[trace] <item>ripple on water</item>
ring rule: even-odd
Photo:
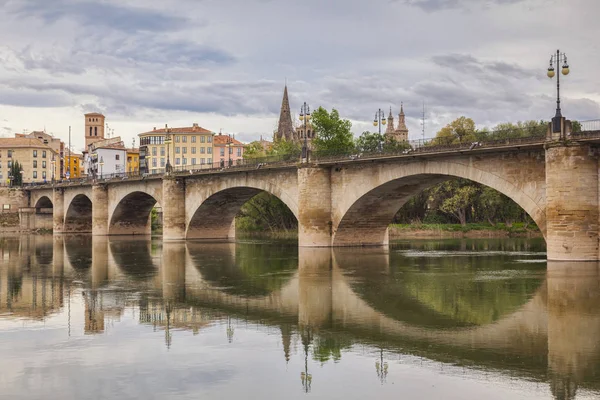
[[[536,252],[514,251],[436,251],[408,250],[400,250],[399,253],[407,257],[428,257],[432,258],[447,257],[464,257],[468,256],[485,257],[502,255],[509,256],[541,256],[546,254],[546,252]]]

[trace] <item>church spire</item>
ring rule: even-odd
[[[388,120],[385,134],[392,133],[393,133],[394,129],[394,119],[391,106],[390,107],[390,108],[388,116]]]
[[[407,131],[407,128],[405,122],[405,114],[403,108],[403,104],[401,101],[401,107],[399,115],[398,125],[396,131]]]
[[[275,139],[282,139],[290,141],[294,139],[294,132],[289,102],[288,96],[287,83],[284,88],[284,92],[283,96],[278,125],[278,129],[275,136]]]

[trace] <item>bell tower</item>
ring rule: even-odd
[[[85,120],[85,140],[86,150],[88,149],[89,145],[95,142],[99,141],[104,140],[105,136],[105,115],[98,113],[88,113],[84,114]]]

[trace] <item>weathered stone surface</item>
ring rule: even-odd
[[[92,213],[93,235],[98,236],[108,235],[108,209],[109,205],[108,198],[108,186],[100,184],[92,186]]]
[[[549,147],[546,151],[546,174],[547,196],[546,214],[547,224],[547,251],[549,260],[598,260],[598,240],[599,207],[598,198],[598,158],[589,146],[570,145]]]
[[[332,227],[331,216],[332,212],[331,203],[332,193],[331,168],[309,167],[298,169],[298,202],[299,206],[298,223],[298,234],[299,246],[304,247],[327,247],[332,245],[331,238]]]
[[[62,233],[64,228],[64,190],[61,188],[56,188],[53,192],[53,204],[54,208],[53,213],[53,229],[54,233]]]
[[[186,228],[185,213],[185,182],[183,179],[167,178],[162,180],[163,186],[163,193],[167,193],[169,200],[162,204],[163,216],[163,240],[180,240],[185,239]]]

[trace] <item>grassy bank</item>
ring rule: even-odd
[[[535,224],[526,225],[522,223],[515,223],[509,226],[503,223],[499,223],[494,225],[483,223],[471,223],[464,226],[457,224],[391,224],[389,232],[391,238],[431,237],[450,237],[454,238],[459,237],[471,238],[484,237],[488,238],[517,237],[542,237],[541,233]]]

